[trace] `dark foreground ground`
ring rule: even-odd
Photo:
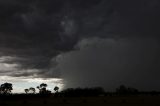
[[[126,96],[115,96],[109,97],[109,96],[107,97],[43,97],[39,98],[41,97],[36,98],[38,97],[20,98],[16,98],[10,99],[4,98],[6,99],[1,98],[0,102],[0,106],[160,106],[160,96]]]

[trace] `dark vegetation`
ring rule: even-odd
[[[158,91],[146,91],[148,92],[143,91],[139,91],[138,89],[130,87],[126,87],[125,85],[120,85],[118,88],[117,87],[115,92],[106,92],[103,88],[99,87],[89,88],[69,88],[59,92],[59,87],[55,86],[53,89],[54,93],[51,92],[53,91],[48,90],[47,87],[48,85],[44,83],[43,83],[36,87],[39,91],[40,92],[36,93],[36,88],[31,87],[29,88],[24,89],[25,94],[12,94],[13,87],[11,83],[7,83],[1,84],[0,89],[0,98],[11,97],[11,98],[14,97],[51,97],[49,96],[58,97],[89,97],[106,96],[132,96],[147,95],[156,96],[160,95],[160,92]]]
[[[13,91],[12,84],[10,83],[3,83],[5,84],[1,84],[0,89],[0,94],[6,95],[11,93],[12,89]]]
[[[62,96],[73,97],[77,97],[82,96],[80,97],[97,96],[104,95],[105,93],[104,89],[100,87],[96,87],[94,88],[74,88],[76,89],[72,88],[69,88],[60,92],[59,94]]]
[[[27,106],[32,106],[39,105],[39,106],[43,105],[47,106],[54,105],[71,105],[76,106],[74,105],[81,106],[88,106],[93,105],[91,106],[97,105],[95,106],[99,105],[102,106],[102,105],[106,106],[106,104],[109,106],[121,105],[120,106],[124,105],[128,106],[133,104],[137,106],[145,106],[148,104],[152,106],[156,105],[156,106],[160,105],[159,101],[160,99],[160,92],[156,91],[147,91],[149,92],[140,91],[136,89],[131,87],[127,87],[123,85],[119,86],[115,91],[116,92],[108,92],[104,91],[104,89],[100,87],[88,88],[69,88],[62,91],[59,91],[59,87],[55,86],[53,89],[54,93],[47,89],[47,84],[43,83],[38,86],[35,88],[31,87],[24,89],[24,93],[20,94],[15,94],[10,92],[13,90],[12,85],[11,83],[5,83],[0,86],[0,106],[16,106],[20,105]],[[36,92],[36,89],[38,89],[38,92]]]

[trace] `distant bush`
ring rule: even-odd
[[[119,88],[116,89],[116,93],[120,95],[137,95],[139,93],[138,89],[124,86],[125,85],[120,85]]]
[[[105,94],[105,92],[103,88],[99,87],[94,87],[96,88],[69,88],[60,92],[61,95],[66,96],[71,96],[75,97],[84,96],[98,96],[104,94]]]

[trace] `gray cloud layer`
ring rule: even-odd
[[[138,87],[139,89],[143,89],[147,90],[152,89],[160,89],[160,86],[158,86],[159,80],[159,70],[160,60],[159,56],[160,50],[159,43],[156,39],[148,38],[139,38],[141,39],[133,38],[123,38],[118,40],[112,39],[103,39],[96,38],[92,39],[89,39],[81,41],[79,45],[80,45],[80,50],[78,51],[73,51],[58,57],[60,58],[58,60],[59,64],[58,67],[62,70],[64,81],[66,81],[66,87],[79,87],[98,86],[102,86],[108,90],[112,90],[121,84],[125,84],[131,86]]]
[[[156,83],[152,83],[157,80],[151,80],[157,78],[156,75],[159,75],[158,69],[159,61],[159,39],[160,9],[158,0],[133,0],[131,1],[125,0],[71,0],[10,0],[0,1],[0,54],[2,67],[0,71],[1,75],[5,75],[18,76],[26,76],[35,75],[35,77],[61,77],[66,79],[67,86],[77,86],[78,82],[80,86],[90,85],[94,86],[99,84],[105,86],[108,82],[111,87],[115,83],[128,83],[130,82],[125,82],[127,78],[135,84],[135,81],[140,82],[139,85],[148,81],[152,81],[147,85],[152,84],[156,87]],[[58,60],[56,59],[64,55],[65,59]],[[135,73],[136,80],[131,77],[132,73]],[[115,79],[117,80],[113,84],[109,83]],[[111,77],[105,77],[108,75],[113,76],[113,80]],[[154,73],[150,72],[151,70],[155,70]],[[4,56],[9,56],[6,58],[4,60]],[[141,79],[144,74],[144,79]],[[18,64],[15,66],[12,64]],[[30,71],[24,71],[26,70],[32,70]],[[4,68],[6,68],[4,72]]]

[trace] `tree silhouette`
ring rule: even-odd
[[[27,94],[29,91],[29,89],[24,89],[25,93]]]
[[[41,85],[40,83],[40,88],[46,88],[48,85],[44,83],[42,83]]]
[[[58,92],[59,88],[60,87],[55,86],[54,91],[57,92]]]
[[[129,87],[128,90],[129,93],[133,95],[135,95],[139,93],[138,89]]]
[[[37,89],[39,89],[39,92],[43,92],[46,91],[47,84],[43,83],[41,84],[39,85],[41,86],[37,86]]]
[[[52,92],[46,89],[46,88],[48,85],[44,83],[43,83],[41,84],[39,85],[41,86],[37,86],[37,89],[39,89],[39,93],[42,94],[50,94]]]
[[[128,88],[124,85],[120,85],[119,88],[116,89],[116,92],[121,95],[126,95],[128,90]]]
[[[12,89],[13,91],[12,84],[11,83],[7,83],[7,82],[3,84],[0,86],[1,90],[0,88],[2,94],[10,94],[11,92]]]
[[[124,86],[125,85],[121,85],[120,87],[116,89],[116,92],[121,95],[133,95],[138,94],[139,90],[138,92],[138,89]]]
[[[36,92],[35,88],[31,87],[29,88],[29,92],[34,94]]]
[[[92,88],[69,88],[62,91],[61,90],[61,94],[64,96],[73,97],[79,97],[82,96],[80,97],[94,96],[99,96],[105,94],[105,92],[103,88],[99,87],[96,87]]]

